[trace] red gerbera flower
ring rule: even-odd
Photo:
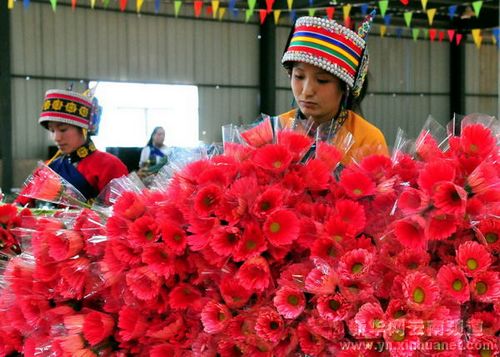
[[[162,242],[154,243],[145,247],[142,256],[142,260],[148,267],[151,271],[167,279],[175,272],[174,261],[174,255],[169,253],[167,246]]]
[[[403,292],[409,307],[415,310],[420,311],[428,310],[436,305],[439,299],[439,288],[434,279],[433,279],[427,275],[420,272],[414,272],[404,278],[403,285]]]
[[[376,186],[375,183],[369,176],[362,172],[353,170],[353,169],[348,167],[341,172],[339,184],[345,191],[348,196],[353,199],[357,199],[369,196],[374,194]]]
[[[116,216],[122,217],[129,220],[134,220],[138,218],[143,215],[146,209],[142,196],[134,192],[126,191],[120,196],[116,202],[113,207],[113,211]]]
[[[118,334],[124,341],[128,341],[142,337],[145,333],[148,327],[147,317],[142,309],[125,306],[119,311],[118,321],[118,325],[119,329]]]
[[[474,300],[486,303],[491,303],[500,300],[500,277],[498,272],[494,271],[487,271],[478,274],[474,276],[471,282],[471,289],[473,300]]]
[[[361,336],[364,338],[376,338],[382,335],[383,331],[385,327],[385,316],[380,304],[376,303],[364,303],[360,308],[354,318],[357,329],[355,336]]]
[[[324,162],[317,159],[310,159],[305,165],[301,165],[299,169],[300,174],[303,180],[305,187],[312,191],[319,191],[327,189],[330,182],[332,178],[331,172]]]
[[[440,210],[434,210],[429,216],[425,229],[425,233],[426,237],[430,240],[441,240],[445,239],[449,237],[456,232],[458,223],[456,217],[456,216],[447,213]]]
[[[339,285],[339,289],[342,295],[349,301],[364,302],[370,299],[372,299],[375,293],[374,288],[370,279],[359,280],[355,279],[341,279]],[[383,296],[383,292],[379,289],[376,290],[377,295]]]
[[[14,205],[10,204],[4,204],[0,206],[0,225],[4,225],[4,227],[9,225],[13,222],[17,215],[17,209]]]
[[[163,281],[160,276],[153,272],[146,266],[142,266],[131,270],[126,274],[126,281],[128,286],[130,290],[138,299],[143,300],[149,300],[153,299],[158,296]]]
[[[109,250],[121,263],[125,263],[131,266],[138,264],[141,260],[141,255],[140,257],[141,250],[137,248],[133,248],[129,245],[127,241],[123,240],[117,240],[109,242],[106,248],[107,252]]]
[[[492,189],[498,187],[499,174],[493,163],[489,161],[484,161],[476,167],[469,175],[466,180],[466,189],[467,191],[475,194],[479,194],[487,192]]]
[[[317,142],[316,151],[316,158],[324,163],[328,170],[328,171],[332,172],[338,165],[342,159],[343,153],[335,146],[323,141]]]
[[[427,239],[425,233],[424,234],[425,221],[423,218],[417,215],[415,215],[405,218],[399,220],[394,223],[394,233],[399,242],[406,248],[417,249],[421,249],[426,247]]]
[[[85,294],[85,285],[90,273],[89,269],[90,263],[89,259],[82,257],[77,258],[65,261],[59,266],[60,270],[60,275],[61,277],[58,283],[57,290],[61,296],[70,299],[81,299]]]
[[[303,293],[298,290],[289,288],[282,288],[277,291],[273,301],[276,308],[281,315],[288,319],[294,319],[300,315],[304,311],[305,305],[305,298]]]
[[[463,152],[466,154],[474,156],[486,157],[490,153],[496,148],[496,140],[492,133],[491,129],[487,128],[481,124],[471,124],[463,128],[461,133],[460,142],[460,146]]]
[[[269,215],[264,223],[264,233],[268,240],[275,246],[279,246],[291,244],[297,238],[300,231],[300,222],[299,220],[293,211],[282,209],[271,213]]]
[[[105,314],[97,311],[93,311],[84,315],[83,328],[83,334],[85,338],[90,344],[92,346],[97,344],[112,335],[114,327],[114,320],[111,315]]]
[[[318,311],[320,316],[325,319],[331,321],[337,321],[344,320],[351,312],[353,305],[345,299],[343,295],[336,293],[337,294],[319,296],[318,298],[316,307]]]
[[[441,151],[438,146],[438,144],[434,137],[431,135],[429,131],[423,131],[421,135],[417,138],[416,143],[416,153],[421,160],[428,162],[434,160],[443,156]]]
[[[325,237],[320,238],[316,239],[311,247],[311,254],[310,252],[311,257],[317,257],[322,259],[330,263],[335,263],[342,254],[343,256],[344,250],[341,242],[337,242],[333,239]]]
[[[477,227],[477,235],[483,242],[485,244],[489,247],[495,252],[500,252],[500,221],[496,218],[492,218],[490,219],[485,219],[481,221]]]
[[[273,144],[271,145],[266,145],[256,150],[253,159],[254,164],[268,171],[276,173],[280,173],[286,170],[290,164],[293,158],[291,154],[284,145]]]
[[[332,294],[335,290],[338,283],[338,277],[334,270],[330,268],[326,263],[324,266],[320,266],[315,268],[310,271],[306,278],[305,283],[305,287],[306,291],[315,294]]]
[[[130,225],[130,221],[120,217],[116,216],[112,216],[107,220],[106,225],[106,231],[109,238],[115,240],[124,238],[128,235]]]
[[[258,256],[261,253],[267,250],[267,243],[261,230],[258,224],[252,222],[248,222],[245,226],[242,236],[239,241],[235,251],[233,251],[233,260],[238,262],[246,260],[252,257]]]
[[[148,215],[143,215],[142,217],[138,218],[130,225],[129,232],[129,241],[133,248],[139,248],[144,246],[144,245],[158,241],[160,237],[158,233],[159,230],[154,218]]]
[[[292,162],[299,162],[311,147],[314,141],[313,138],[305,134],[290,130],[283,130],[278,133],[277,138],[277,142],[285,146],[293,156]]]
[[[373,259],[373,255],[364,249],[355,249],[348,252],[342,256],[339,263],[338,272],[341,277],[348,279],[361,279],[366,277],[370,270],[372,263]]]
[[[323,350],[324,350],[326,342],[322,337],[312,332],[310,328],[308,327],[306,323],[302,322],[297,326],[297,334],[301,350],[303,353],[311,355],[316,356],[320,355]]]
[[[212,214],[217,208],[220,203],[222,196],[222,191],[220,187],[214,184],[209,184],[199,189],[195,195],[194,202],[194,211],[202,217],[206,217]]]
[[[260,256],[256,256],[245,261],[239,269],[237,273],[237,278],[240,279],[241,283],[249,289],[254,290],[261,292],[265,290],[269,286],[271,282],[271,278],[270,269],[268,263],[264,258]]]
[[[456,266],[451,264],[447,264],[442,266],[439,270],[437,277],[437,281],[440,287],[442,292],[448,296],[451,297],[459,303],[463,303],[469,300],[470,296],[469,284],[467,279],[462,271]]]
[[[415,183],[418,175],[417,167],[416,162],[410,155],[399,152],[397,156],[397,164],[393,168],[394,173],[400,177],[403,182],[408,182],[411,184]]]
[[[467,194],[464,189],[458,186],[451,182],[443,182],[436,184],[434,192],[432,197],[434,201],[434,205],[442,210],[443,212],[454,215],[463,215],[465,211],[466,204]]]
[[[467,325],[471,331],[471,335],[489,335],[494,336],[500,328],[500,321],[496,315],[492,312],[488,312],[480,311],[472,314],[467,323]]]
[[[397,255],[395,264],[395,268],[403,274],[405,274],[411,270],[417,270],[425,268],[429,264],[430,258],[429,254],[425,250],[415,249],[405,249]]]
[[[185,309],[195,305],[201,297],[201,293],[195,288],[189,284],[185,283],[180,283],[175,286],[171,291],[169,295],[169,302],[170,306],[174,309]]]
[[[404,214],[414,214],[419,213],[423,211],[428,207],[430,198],[422,191],[411,187],[408,187],[401,193],[397,201],[398,207]]]
[[[47,232],[48,255],[57,261],[62,261],[70,258],[76,255],[80,252],[83,247],[83,240],[81,236],[78,232],[71,230],[61,230],[54,232]]]
[[[222,256],[229,256],[236,248],[241,238],[241,233],[239,228],[234,226],[221,226],[215,231],[211,240],[210,241],[211,246],[214,251]]]
[[[392,168],[393,162],[388,156],[382,155],[373,154],[365,157],[361,162],[360,167],[366,171],[372,178],[375,182],[379,183],[383,181],[388,177],[392,176]]]
[[[205,306],[201,312],[201,322],[203,323],[204,329],[207,333],[212,334],[218,333],[225,329],[231,318],[231,313],[228,308],[228,307],[224,305],[211,300]]]
[[[351,239],[352,239],[357,229],[354,225],[349,222],[346,222],[340,219],[342,218],[334,214],[326,221],[323,227],[326,238],[330,239],[344,247],[344,244]]]
[[[473,336],[467,341],[466,348],[467,357],[497,357],[500,352],[500,347],[498,341],[498,336],[487,336],[483,335],[481,336]]]
[[[268,308],[263,308],[258,311],[258,315],[255,326],[255,330],[258,336],[263,339],[273,344],[279,342],[283,337],[285,333],[285,325],[281,317],[275,310]]]
[[[270,213],[279,208],[283,205],[284,197],[284,190],[276,186],[273,186],[268,188],[257,197],[250,212],[259,218],[264,218]]]
[[[267,117],[257,124],[250,128],[240,132],[240,134],[244,141],[251,146],[256,147],[260,147],[264,145],[272,143],[273,139],[273,131],[271,122],[269,117]]]
[[[455,178],[455,166],[450,162],[446,160],[435,160],[426,164],[420,172],[418,179],[418,183],[421,189],[425,191],[427,194],[432,195],[434,191],[436,184],[443,181],[449,181],[453,182]]]
[[[168,220],[161,223],[160,229],[162,240],[163,240],[171,252],[177,255],[181,255],[184,253],[187,243],[186,232],[182,229],[181,225],[173,221]]]
[[[353,235],[356,235],[364,230],[366,222],[365,210],[362,205],[357,202],[349,200],[341,199],[335,202],[335,211],[334,215],[340,219],[343,222],[350,225],[350,230]]]
[[[232,309],[237,309],[242,307],[246,304],[252,293],[252,291],[247,290],[247,288],[243,285],[238,280],[231,276],[225,276],[221,281],[219,285],[220,292],[223,299],[227,306]]]
[[[456,255],[457,263],[467,276],[473,276],[488,269],[492,262],[490,254],[484,246],[476,242],[472,241],[468,241],[463,243],[458,247]]]

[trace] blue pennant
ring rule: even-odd
[[[457,5],[452,5],[448,7],[449,12],[448,10],[448,15],[452,20],[454,16],[455,16],[457,8]]]
[[[365,3],[361,5],[361,13],[363,17],[367,15],[368,11],[368,4]]]

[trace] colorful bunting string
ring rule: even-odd
[[[427,11],[427,15],[430,27],[431,25],[432,27],[433,20],[436,13],[437,8],[431,8],[433,9],[428,9]]]
[[[380,0],[378,3],[378,4],[380,11],[381,16],[384,17],[387,10],[389,1],[387,0]]]
[[[281,14],[281,10],[274,10],[274,23],[277,25],[279,23],[279,19]]]
[[[410,27],[411,22],[412,18],[413,12],[407,11],[409,12],[405,12],[404,15],[405,22],[407,27]]]
[[[472,4],[474,11],[476,17],[479,17],[479,14],[483,4],[483,1],[481,0],[477,1],[472,2]]]

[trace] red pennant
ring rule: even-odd
[[[77,0],[71,0],[71,6],[73,10],[77,7],[76,6]]]
[[[451,29],[450,29],[448,30],[447,30],[449,41],[451,42],[453,41],[454,33],[455,35],[455,30]]]
[[[460,43],[462,39],[462,34],[458,33],[457,35],[456,33],[456,39],[455,37],[456,43],[457,47]]]
[[[352,24],[352,21],[350,17],[347,17],[344,22],[344,26],[350,29]]]
[[[266,0],[266,5],[267,13],[268,13],[272,12],[272,8],[274,4],[275,0]]]
[[[335,12],[335,8],[333,7],[327,7],[326,9],[327,17],[331,20],[332,20]]]
[[[409,0],[400,0],[401,3],[406,6],[409,4]]]
[[[120,4],[119,5],[120,11],[124,12],[126,8],[127,4],[127,0],[120,0]]]
[[[268,11],[264,9],[259,9],[260,22],[261,26],[264,22],[268,13]]]
[[[209,5],[205,10],[206,14],[208,15],[212,15],[213,11],[212,5]]]
[[[443,31],[439,31],[438,36],[439,42],[442,42],[444,38],[445,34]]]
[[[437,30],[435,29],[429,29],[429,36],[431,41],[433,42],[435,39],[437,32]]]
[[[203,1],[201,0],[195,0],[194,3],[194,11],[195,17],[200,17],[203,4]]]

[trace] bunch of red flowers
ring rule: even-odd
[[[393,158],[372,155],[343,169],[337,180],[332,174],[342,157],[337,148],[318,142],[315,157],[303,163],[302,159],[313,143],[307,136],[287,131],[279,132],[278,143],[255,148],[232,143],[225,154],[186,165],[162,191],[125,192],[113,206],[113,215],[106,220],[94,211],[83,210],[78,217],[39,218],[32,239],[32,249],[10,260],[1,279],[0,317],[10,323],[0,326],[0,356],[17,351],[29,356],[95,356],[99,355],[190,356],[287,356],[295,353],[319,356],[383,355],[388,356],[495,356],[500,352],[497,335],[500,329],[500,280],[498,269],[500,222],[500,173],[498,146],[491,130],[478,123],[465,127],[461,136],[450,138],[449,149],[442,151],[431,137],[419,142],[416,158],[399,152]]]

